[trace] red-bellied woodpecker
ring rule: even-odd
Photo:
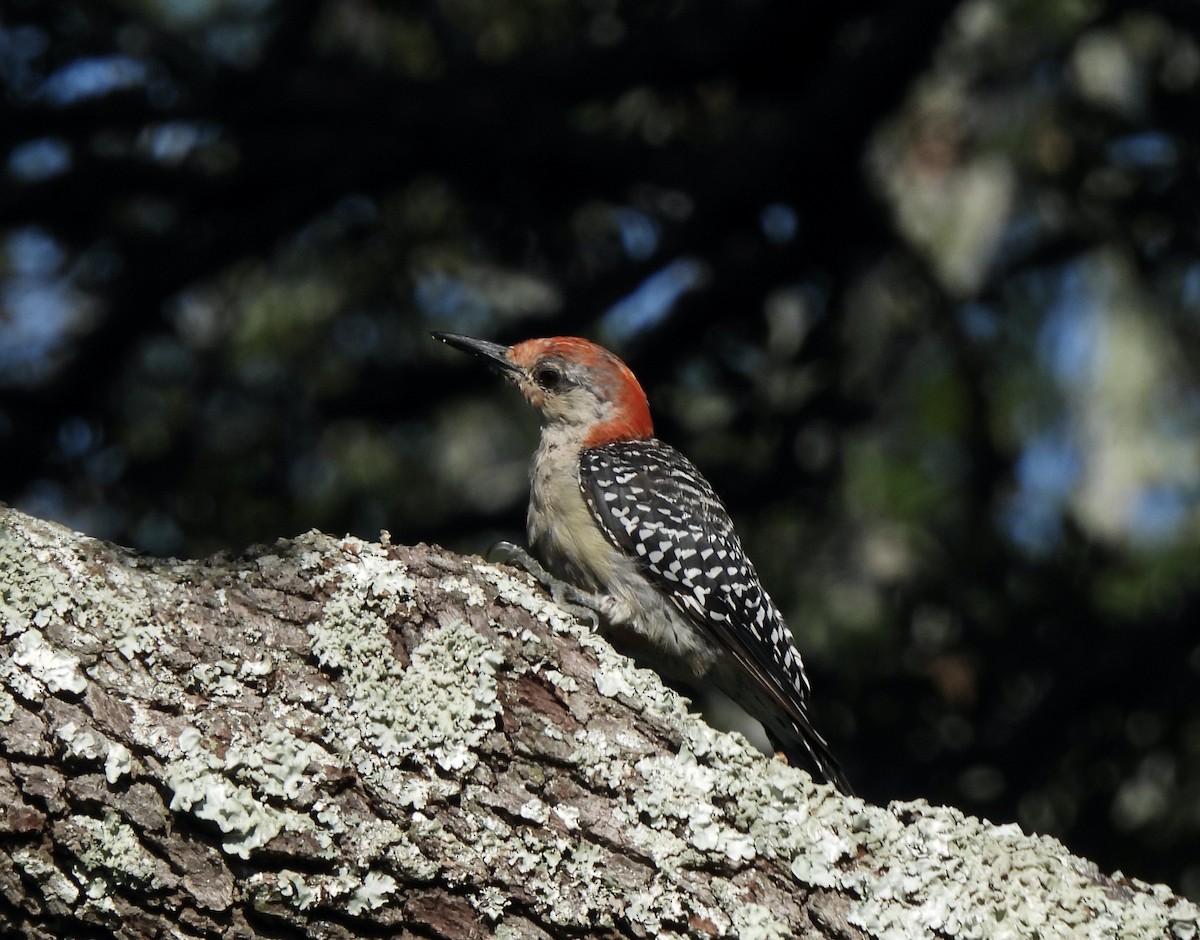
[[[645,652],[657,668],[692,685],[705,676],[763,725],[770,739],[794,761],[806,754],[827,780],[846,794],[852,791],[837,761],[807,716],[809,683],[789,630],[745,554],[725,508],[699,470],[674,448],[655,439],[646,396],[632,372],[615,354],[586,340],[572,337],[530,339],[509,347],[456,334],[434,333],[435,338],[485,360],[501,370],[543,415],[544,425],[531,470],[531,493],[527,522],[530,546],[552,572],[573,584],[620,642]]]

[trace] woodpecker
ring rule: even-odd
[[[432,336],[499,369],[543,416],[542,436],[532,463],[527,528],[530,547],[553,573],[576,587],[619,642],[648,653],[656,668],[696,688],[700,679],[711,681],[762,724],[772,742],[793,763],[807,756],[827,781],[846,794],[853,793],[837,760],[808,718],[809,681],[789,630],[745,554],[726,509],[700,471],[676,449],[655,438],[646,394],[627,365],[607,349],[577,337],[537,338],[506,346],[457,334],[437,332]]]

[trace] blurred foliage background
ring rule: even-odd
[[[0,499],[149,553],[197,556],[318,528],[482,551],[497,537],[520,537],[536,422],[509,388],[427,337],[439,328],[510,341],[533,335],[583,334],[613,346],[645,381],[661,435],[691,455],[726,498],[765,580],[787,614],[813,671],[817,717],[862,793],[873,801],[921,797],[1054,836],[1102,865],[1200,896],[1200,253],[1200,6],[1191,0],[859,0],[843,3],[580,0],[8,0],[0,17],[0,75],[5,97],[0,227]]]

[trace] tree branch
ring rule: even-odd
[[[430,547],[375,544],[312,533],[230,559],[152,560],[0,507],[0,800],[0,927],[6,936],[367,937],[741,936],[766,937],[1197,936],[1197,908],[1164,888],[1102,874],[1055,842],[914,801],[880,808],[847,799],[688,714],[685,702],[557,609],[523,574]]]

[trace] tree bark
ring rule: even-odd
[[[683,700],[567,616],[517,571],[427,546],[406,547],[312,533],[230,558],[184,561],[151,559],[0,507],[0,932],[14,937],[672,937],[1198,937],[1198,908],[1164,888],[1102,873],[1055,842],[918,801],[877,807],[847,798],[690,715]]]

